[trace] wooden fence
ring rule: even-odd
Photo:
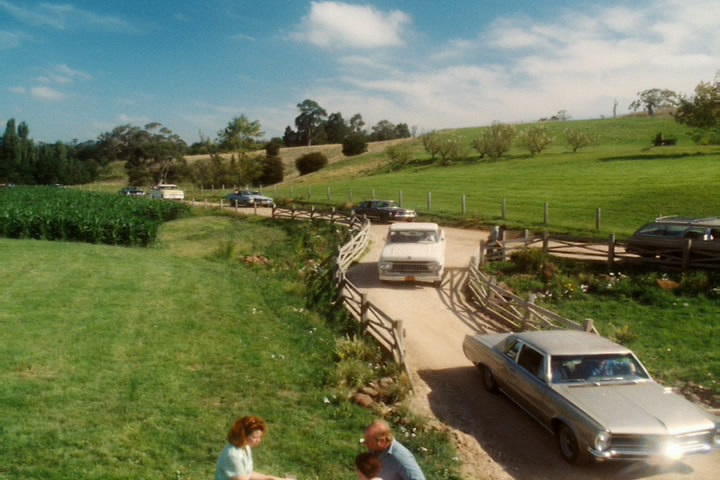
[[[480,270],[477,259],[473,257],[470,263],[467,285],[471,298],[484,309],[486,313],[506,325],[512,331],[535,330],[546,328],[565,328],[589,331],[598,334],[591,319],[587,319],[583,324],[565,318],[547,309],[535,304],[535,298],[532,294],[527,301],[497,284],[494,278]]]
[[[364,332],[373,336],[378,342],[409,375],[406,359],[404,339],[405,335],[402,320],[393,319],[369,300],[367,294],[363,293],[347,278],[346,274],[351,265],[366,251],[369,241],[370,221],[364,217],[339,213],[334,210],[328,211],[290,209],[273,207],[272,214],[274,218],[287,218],[297,220],[303,219],[314,220],[324,220],[342,224],[348,227],[351,235],[347,243],[341,246],[335,259],[334,276],[338,289],[337,303],[342,306],[361,324]]]
[[[616,240],[613,234],[605,241],[550,234],[546,232],[540,235],[532,235],[526,230],[512,239],[505,230],[499,239],[490,243],[481,241],[479,263],[506,260],[515,251],[531,248],[538,248],[547,254],[589,261],[606,262],[611,270],[618,264],[647,264],[656,265],[666,269],[683,271],[720,269],[720,241],[711,241],[687,239],[651,239],[643,240],[643,248],[635,247],[633,254],[626,251],[627,244]]]

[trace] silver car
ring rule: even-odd
[[[591,460],[641,460],[653,458],[678,459],[687,455],[707,453],[720,446],[719,420],[686,399],[654,381],[632,351],[595,334],[572,330],[548,330],[542,331],[466,336],[462,346],[466,357],[481,370],[484,387],[491,392],[501,391],[557,437],[560,452],[567,462],[578,464]]]

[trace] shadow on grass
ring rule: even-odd
[[[649,147],[653,150],[649,150],[645,153],[641,153],[633,155],[627,155],[604,157],[598,158],[601,162],[624,161],[633,161],[637,160],[641,161],[656,160],[668,160],[675,159],[679,160],[692,157],[706,157],[717,156],[718,152],[678,152],[675,150],[664,151],[664,152],[655,151],[654,148],[669,148],[667,147]]]

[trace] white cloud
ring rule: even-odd
[[[32,87],[30,91],[32,96],[43,100],[54,101],[58,101],[63,100],[67,97],[65,94],[49,87]]]
[[[25,88],[23,87],[12,87],[7,90],[10,92],[17,95],[25,95],[27,92]]]
[[[80,9],[68,4],[56,4],[42,3],[34,8],[27,8],[16,5],[5,0],[0,0],[0,10],[4,10],[19,21],[29,25],[41,27],[50,27],[58,30],[87,29],[122,32],[136,32],[137,30],[131,23],[117,16],[97,14],[88,10]]]
[[[303,18],[296,32],[290,36],[296,40],[310,43],[321,48],[359,48],[368,49],[401,46],[405,44],[403,36],[405,27],[412,22],[407,13],[397,10],[386,13],[379,11],[371,6],[363,6],[337,2],[312,2],[309,15]]]
[[[433,52],[425,50],[414,65],[405,50],[402,57],[380,63],[373,58],[342,57],[339,61],[340,72],[334,87],[318,86],[305,97],[315,99],[329,111],[361,112],[369,126],[383,119],[417,125],[424,130],[488,124],[493,121],[532,121],[564,109],[574,118],[610,116],[615,98],[619,101],[618,113],[623,113],[639,91],[649,88],[667,88],[689,94],[701,80],[712,80],[715,70],[720,68],[720,2],[700,0],[662,0],[631,7],[626,5],[566,10],[548,20],[535,20],[520,16],[499,18],[486,29],[464,38],[454,38]]]

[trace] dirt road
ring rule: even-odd
[[[406,331],[406,345],[408,361],[416,391],[413,400],[414,408],[450,428],[456,438],[463,465],[463,476],[468,480],[493,479],[557,479],[561,480],[630,479],[651,478],[665,480],[674,479],[715,480],[720,470],[720,455],[716,453],[705,456],[693,457],[672,464],[622,463],[607,463],[576,467],[566,464],[560,457],[553,437],[505,397],[487,393],[482,388],[478,373],[462,354],[461,343],[466,333],[499,331],[502,327],[487,319],[471,305],[467,304],[459,293],[471,255],[476,255],[480,240],[487,238],[488,232],[446,228],[447,247],[446,276],[440,289],[425,285],[405,284],[389,285],[378,282],[376,265],[388,225],[373,225],[371,231],[371,248],[362,260],[349,271],[349,277],[377,305],[393,318],[403,320]]]

